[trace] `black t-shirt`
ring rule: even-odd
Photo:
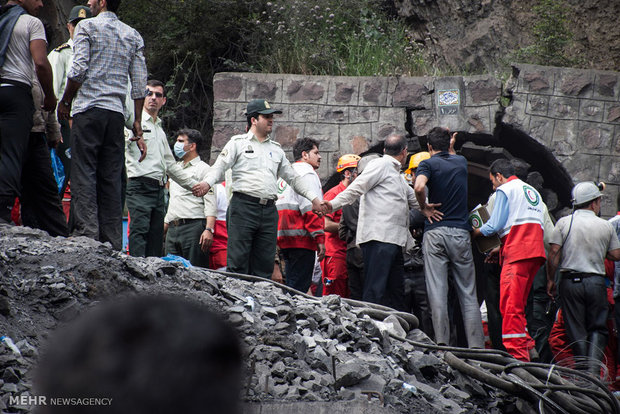
[[[427,177],[428,197],[430,203],[442,203],[437,209],[444,214],[442,221],[430,223],[426,219],[425,226],[425,231],[441,226],[461,228],[470,231],[471,227],[468,221],[469,212],[467,206],[467,161],[463,156],[450,154],[446,152],[441,152],[434,155],[429,159],[422,161],[419,165],[415,175],[423,175]]]

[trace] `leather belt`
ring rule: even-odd
[[[275,204],[275,199],[272,199],[260,198],[248,195],[244,193],[238,192],[234,192],[233,195],[239,198],[259,204],[265,206],[270,206]]]
[[[170,221],[168,224],[172,226],[176,227],[187,224],[193,223],[197,221],[205,221],[205,219],[197,218],[195,219],[178,219]]]
[[[164,187],[165,183],[162,184],[160,181],[152,178],[141,176],[139,177],[130,177],[129,180],[132,181],[140,182],[154,187]]]

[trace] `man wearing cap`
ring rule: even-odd
[[[600,379],[600,365],[608,339],[607,320],[608,309],[604,259],[615,261],[620,260],[620,242],[613,226],[609,222],[598,217],[601,207],[601,193],[595,182],[580,182],[572,190],[574,213],[558,220],[551,238],[549,257],[547,264],[547,292],[551,297],[555,292],[555,275],[559,266],[560,272],[559,290],[566,331],[575,356],[587,357],[589,373]]]
[[[71,9],[68,21],[66,25],[69,34],[69,38],[66,42],[52,50],[48,56],[53,74],[53,84],[54,92],[57,97],[62,97],[65,89],[67,76],[73,60],[73,39],[75,28],[78,22],[83,19],[92,17],[90,9],[85,6],[76,6]],[[70,126],[67,120],[60,121],[61,128],[62,140],[57,147],[57,153],[62,162],[65,173],[65,179],[60,194],[64,194],[63,193],[70,176]]]
[[[167,181],[167,174],[188,192],[198,182],[192,175],[185,170],[182,165],[175,162],[162,126],[162,122],[158,115],[166,100],[163,82],[152,79],[147,82],[147,95],[142,115],[142,127],[145,142],[149,150],[143,161],[139,162],[141,155],[139,149],[129,138],[133,136],[130,131],[126,129],[125,151],[125,161],[128,178],[126,200],[130,216],[129,229],[129,253],[133,256],[145,257],[150,256],[161,257],[162,253],[164,226],[164,217],[166,213],[166,205],[164,197],[164,187]]]
[[[544,206],[541,196],[533,187],[519,179],[515,174],[514,165],[507,159],[498,159],[491,164],[489,171],[490,179],[496,192],[495,200],[490,218],[484,225],[473,232],[473,236],[498,234],[501,240],[500,253],[501,272],[500,277],[500,311],[502,315],[502,342],[508,352],[517,359],[523,361],[530,361],[530,350],[534,348],[534,342],[526,328],[525,306],[535,275],[543,264],[546,257],[544,245]]]
[[[227,214],[228,241],[227,262],[227,269],[232,272],[256,275],[270,279],[274,269],[274,260],[276,249],[278,214],[275,204],[277,197],[277,177],[281,178],[294,188],[295,192],[312,201],[313,211],[322,211],[320,199],[311,189],[310,183],[306,183],[293,169],[279,143],[272,140],[270,135],[273,127],[273,114],[279,114],[283,112],[272,108],[266,100],[256,99],[248,103],[246,116],[249,130],[244,134],[233,136],[223,149],[205,179],[194,187],[194,196],[203,196],[215,184],[223,180],[226,169],[232,169],[232,196]]]
[[[137,31],[119,20],[116,14],[121,0],[89,0],[88,4],[94,17],[79,22],[74,33],[74,59],[68,75],[64,94],[57,111],[59,120],[68,120],[73,113],[73,121],[71,133],[72,157],[71,185],[72,189],[71,211],[74,221],[72,235],[89,237],[104,242],[110,242],[114,249],[120,250],[122,246],[121,176],[123,165],[124,135],[124,104],[129,78],[131,82],[131,96],[134,101],[135,119],[133,125],[134,138],[143,155],[140,160],[147,154],[141,124],[142,111],[146,92],[147,70],[143,52],[144,46],[143,39]]]
[[[325,215],[325,244],[326,248],[325,259],[321,262],[323,281],[323,295],[336,294],[342,297],[348,298],[350,294],[346,259],[347,243],[339,237],[338,232],[339,225],[342,215],[342,209],[339,209],[329,214]],[[353,181],[357,175],[357,166],[360,156],[353,154],[346,154],[339,158],[337,165],[337,172],[341,174],[341,179],[340,183],[325,193],[324,200],[332,200],[349,186]]]

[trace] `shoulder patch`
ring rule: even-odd
[[[207,195],[214,195],[214,190],[212,186],[207,193]]]
[[[59,46],[52,50],[59,52],[63,50],[72,47],[67,43],[65,43]]]

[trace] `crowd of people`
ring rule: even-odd
[[[22,223],[59,236],[85,236],[111,244],[114,249],[122,250],[122,209],[126,203],[129,217],[128,252],[134,256],[178,255],[196,266],[272,278],[301,291],[321,295],[334,294],[379,304],[418,315],[421,329],[437,343],[483,348],[486,342],[479,299],[485,299],[491,344],[525,362],[536,358],[550,363],[562,339],[576,357],[590,358],[589,371],[595,374],[608,344],[608,275],[615,270],[612,261],[620,259],[619,222],[599,219],[602,191],[592,182],[579,183],[573,190],[573,213],[554,224],[538,190],[530,183],[517,160],[498,159],[491,164],[488,175],[494,190],[486,206],[491,218],[479,228],[472,229],[468,207],[467,160],[454,152],[455,133],[438,126],[427,133],[428,151],[408,155],[405,135],[393,134],[385,138],[383,154],[342,154],[335,168],[340,182],[324,193],[317,172],[322,160],[318,141],[303,137],[294,142],[292,165],[279,143],[271,138],[275,115],[282,113],[265,100],[255,99],[246,104],[247,132],[231,137],[211,167],[199,157],[205,141],[200,132],[186,127],[175,133],[172,151],[158,114],[166,102],[165,84],[148,78],[142,36],[115,16],[121,0],[89,0],[88,7],[74,6],[67,22],[70,39],[46,56],[46,38],[42,22],[35,17],[42,6],[41,0],[9,0],[0,13],[0,223],[10,223],[18,198]],[[471,238],[497,236],[498,245],[486,255],[483,271],[488,274],[483,296],[478,291]],[[47,145],[58,148],[67,178],[55,182]],[[549,312],[557,297],[557,283],[564,330],[551,334],[555,312]],[[70,188],[71,204],[68,224],[60,202],[66,188]]]

